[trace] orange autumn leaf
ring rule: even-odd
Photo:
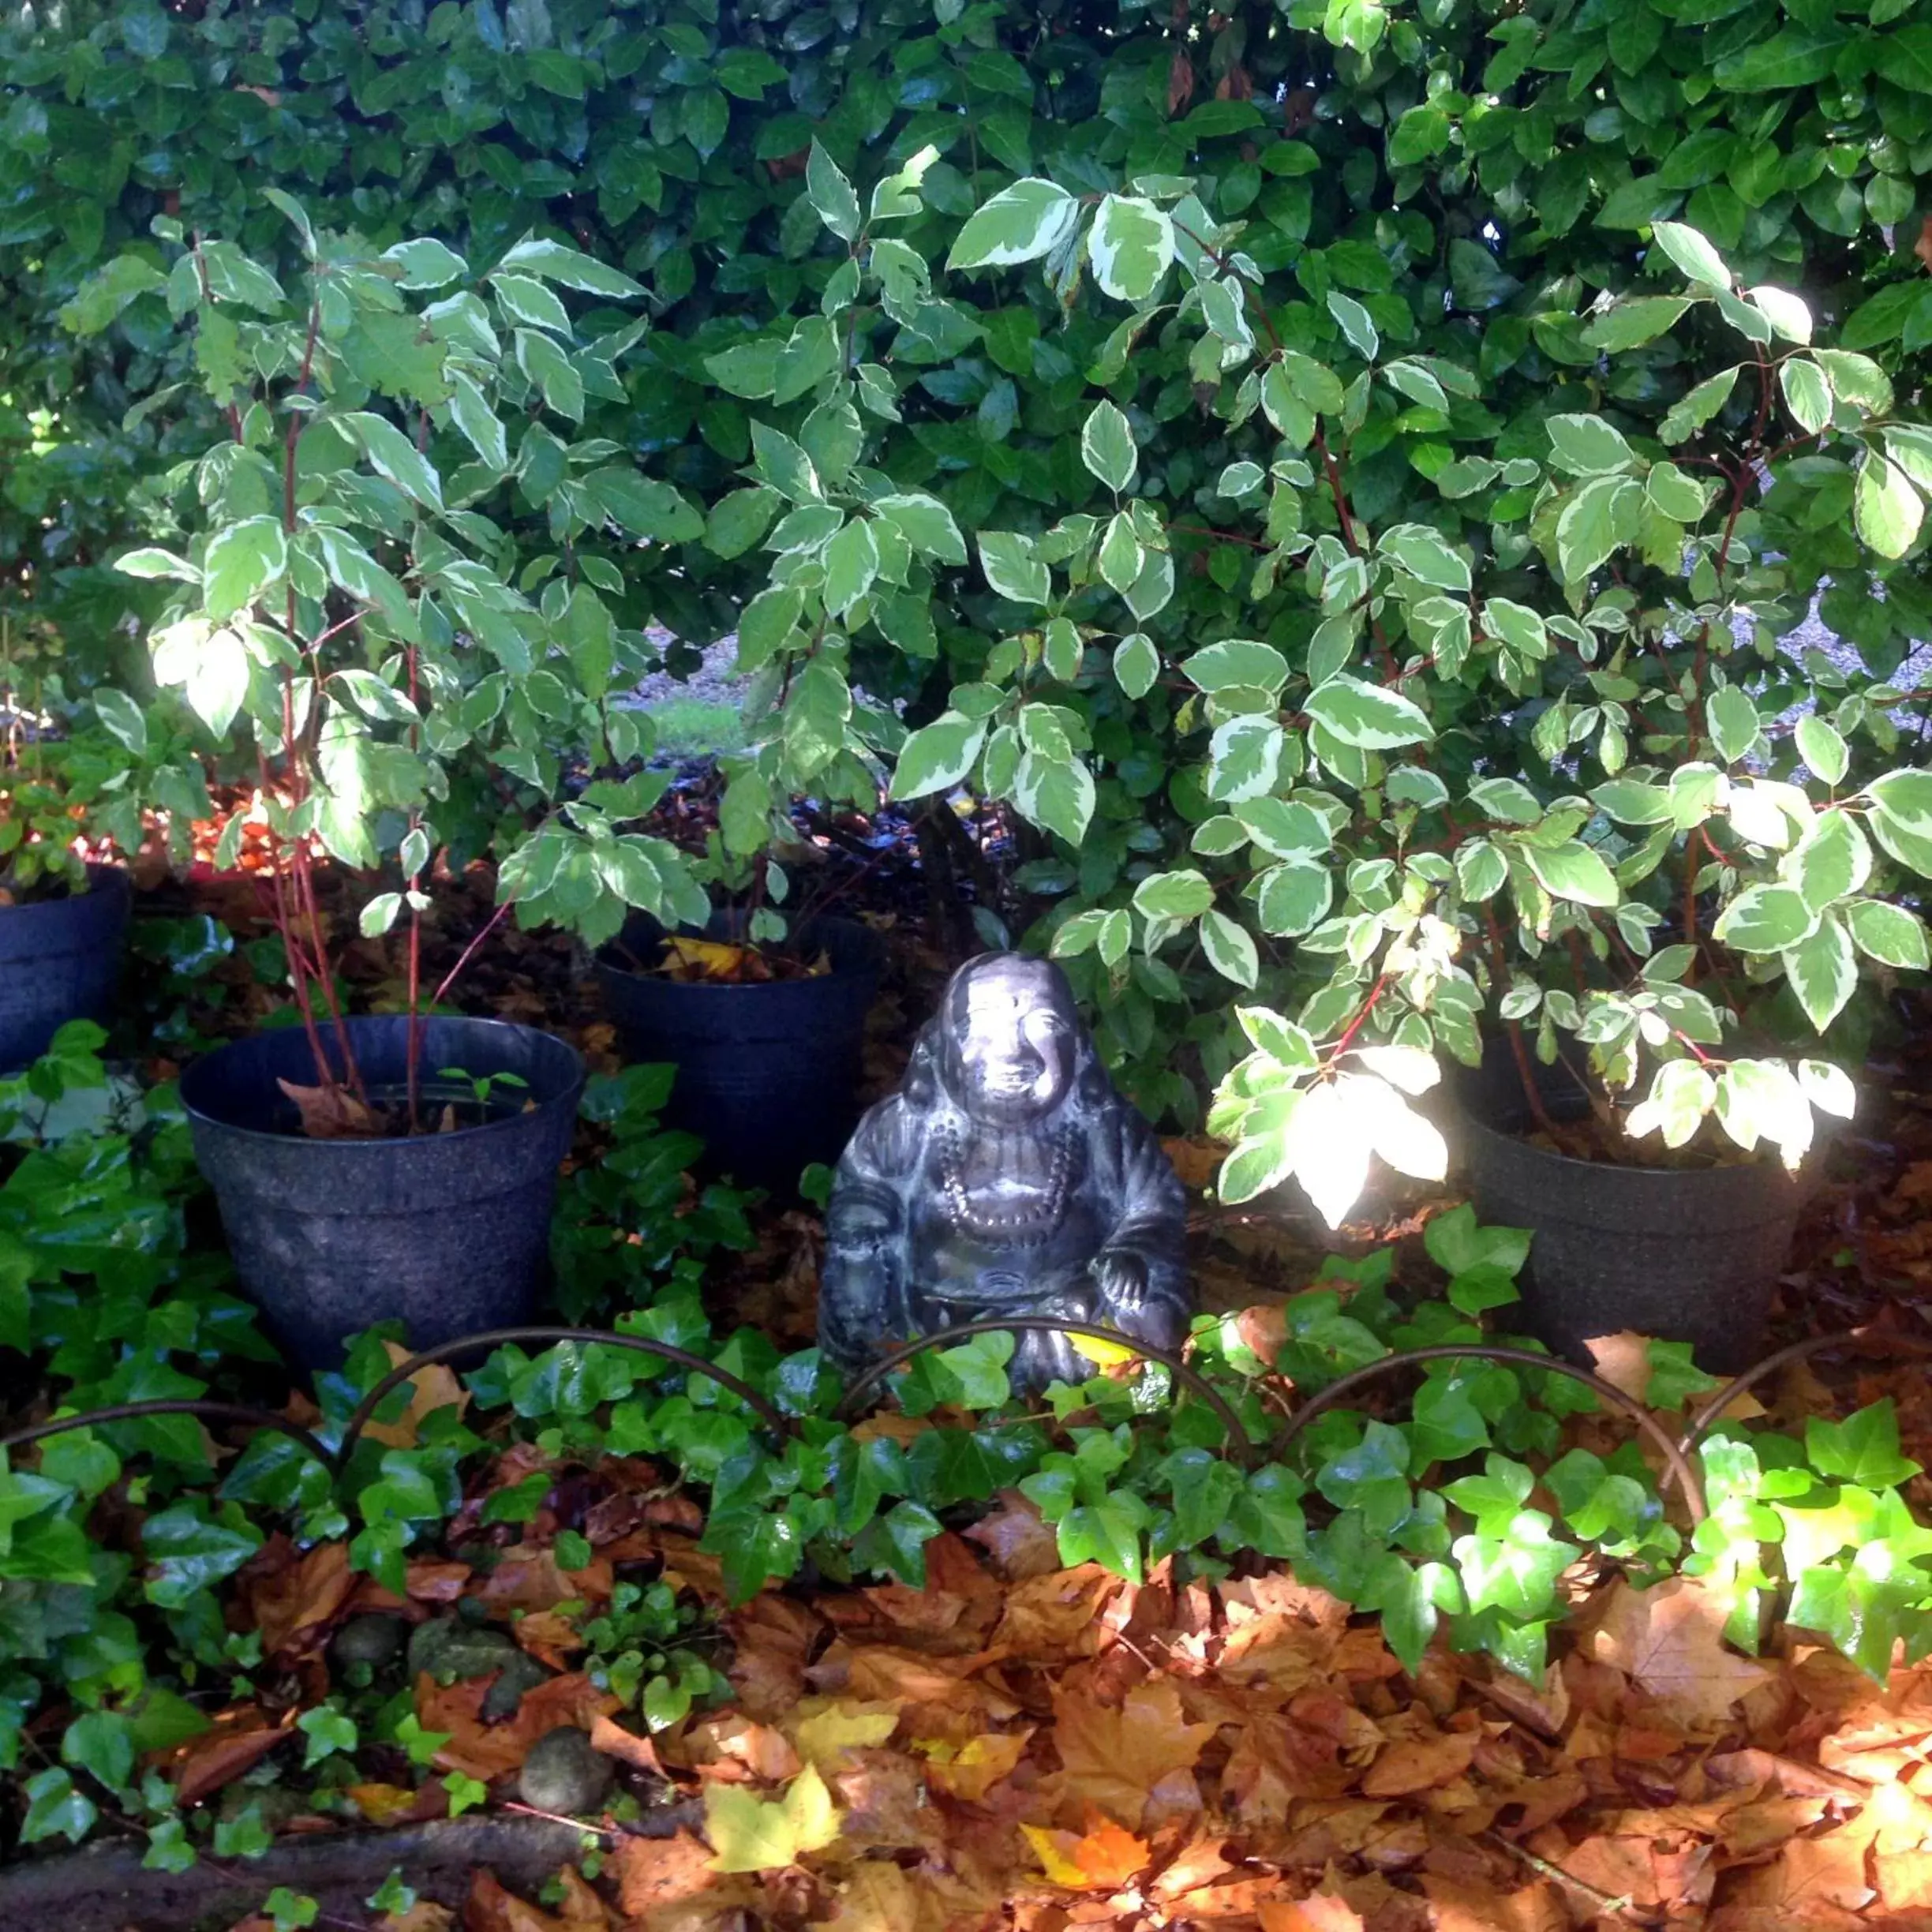
[[[608,1716],[620,1707],[617,1698],[598,1689],[581,1672],[554,1678],[524,1694],[514,1718],[495,1724],[485,1722],[480,1711],[495,1676],[460,1681],[444,1688],[425,1672],[416,1679],[416,1713],[424,1729],[444,1734],[448,1740],[436,1753],[436,1766],[486,1781],[520,1768],[532,1745],[552,1729],[569,1724],[588,1730],[598,1716]]]
[[[417,1446],[421,1426],[429,1416],[442,1408],[455,1407],[459,1418],[467,1408],[471,1397],[447,1365],[434,1364],[417,1371],[403,1386],[410,1391],[409,1402],[400,1415],[388,1421],[373,1420],[364,1425],[365,1435],[390,1447],[408,1449]],[[410,1359],[410,1351],[399,1342],[387,1340],[384,1345],[392,1369]],[[384,1405],[385,1410],[395,1398],[394,1391]]]
[[[671,1837],[661,1839],[628,1835],[619,1839],[613,1859],[623,1911],[630,1920],[644,1920],[665,1909],[680,1906],[705,1894],[731,1889],[713,1870],[710,1848],[687,1829],[680,1828]]]
[[[1073,1889],[1117,1891],[1130,1882],[1149,1863],[1151,1854],[1148,1844],[1109,1820],[1103,1820],[1084,1835],[1023,1824],[1021,1829],[1050,1883]]]
[[[157,1754],[149,1760],[174,1778],[177,1803],[185,1807],[197,1803],[247,1772],[290,1735],[297,1712],[290,1708],[280,1724],[271,1724],[259,1705],[247,1705],[217,1713],[210,1729],[171,1750]]]
[[[992,1788],[1016,1769],[1034,1733],[1031,1728],[1012,1733],[983,1733],[971,1737],[956,1748],[935,1740],[930,1747],[927,1772],[927,1783],[934,1789],[967,1803],[979,1803]]]
[[[1150,1794],[1173,1773],[1190,1771],[1215,1730],[1212,1724],[1189,1724],[1184,1719],[1178,1686],[1167,1678],[1135,1685],[1117,1709],[1061,1691],[1056,1693],[1054,1740],[1061,1758],[1068,1790],[1125,1825],[1139,1825]]]
[[[350,1568],[349,1546],[345,1541],[324,1542],[276,1571],[244,1580],[244,1601],[261,1638],[264,1656],[274,1658],[320,1655],[329,1625],[344,1611],[361,1580]]]
[[[623,1728],[608,1716],[598,1715],[593,1720],[590,1732],[592,1746],[603,1754],[661,1778],[667,1777],[651,1738]]]
[[[541,1612],[552,1611],[561,1603],[584,1601],[602,1602],[611,1596],[615,1575],[608,1557],[597,1554],[582,1570],[567,1571],[562,1569],[552,1549],[522,1544],[507,1550],[475,1593],[493,1614],[507,1617],[515,1612]]]
[[[586,1641],[568,1616],[554,1611],[537,1611],[518,1618],[511,1626],[511,1634],[521,1647],[554,1671],[567,1671],[569,1657],[586,1648]]]
[[[1721,1633],[1731,1606],[1724,1594],[1701,1578],[1679,1577],[1641,1591],[1620,1579],[1611,1587],[1584,1646],[1586,1654],[1619,1668],[1651,1695],[1669,1717],[1690,1725],[1714,1729],[1723,1724],[1739,1700],[1771,1680],[1770,1670],[1727,1649]]]
[[[1363,1932],[1364,1921],[1359,1912],[1345,1900],[1334,1896],[1316,1895],[1300,1900],[1262,1900],[1257,1911],[1264,1932]]]
[[[419,1800],[416,1791],[381,1782],[349,1785],[344,1792],[365,1822],[379,1827],[391,1827],[414,1817]]]
[[[507,1890],[487,1867],[476,1870],[463,1908],[462,1932],[573,1932],[573,1922],[550,1915]],[[579,1929],[584,1923],[580,1918],[574,1925]]]
[[[388,1913],[376,1923],[376,1932],[450,1932],[455,1923],[455,1915],[450,1908],[428,1900],[419,1900],[404,1911]]]

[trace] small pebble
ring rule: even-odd
[[[519,1776],[518,1789],[522,1802],[537,1809],[575,1818],[595,1812],[608,1795],[615,1776],[612,1761],[594,1748],[587,1733],[577,1727],[564,1725],[549,1731],[530,1750]]]
[[[373,1612],[352,1618],[335,1633],[331,1648],[335,1661],[341,1664],[363,1664],[376,1668],[392,1661],[402,1649],[406,1625],[402,1618]]]

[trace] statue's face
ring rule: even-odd
[[[1020,1125],[1049,1114],[1067,1094],[1074,1076],[1077,1020],[1061,975],[1043,962],[1002,955],[967,972],[956,991],[953,1009],[960,1103],[975,1117],[998,1125]]]

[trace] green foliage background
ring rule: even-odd
[[[1037,531],[1109,503],[1080,449],[1098,386],[1132,412],[1141,495],[1171,536],[1178,593],[1146,626],[1163,659],[1231,635],[1305,643],[1318,615],[1286,568],[1262,585],[1224,473],[1252,447],[1196,365],[1199,329],[1168,306],[1130,320],[1068,272],[945,273],[905,313],[836,283],[851,255],[807,197],[807,152],[814,140],[866,196],[927,145],[940,153],[895,237],[915,285],[972,213],[1019,176],[1042,176],[1088,200],[1126,185],[1186,177],[1260,276],[1290,336],[1326,360],[1347,352],[1329,297],[1359,302],[1387,354],[1473,369],[1479,392],[1378,409],[1349,440],[1347,497],[1365,527],[1416,520],[1482,549],[1507,499],[1454,495],[1435,481],[1460,451],[1542,458],[1548,414],[1606,414],[1647,435],[1702,377],[1738,360],[1709,309],[1606,363],[1589,316],[1656,275],[1652,223],[1685,221],[1722,249],[1743,288],[1769,281],[1804,297],[1828,341],[1873,354],[1912,396],[1932,330],[1932,286],[1912,253],[1932,144],[1932,28],[1898,0],[1453,4],[1037,5],[899,0],[821,7],[548,1],[367,7],[299,0],[245,8],[124,5],[17,14],[0,39],[0,390],[11,539],[42,610],[64,616],[78,683],[104,674],[115,616],[156,593],[101,570],[142,521],[142,478],[204,450],[214,429],[161,298],[101,270],[129,249],[168,266],[155,216],[241,247],[297,286],[297,237],[263,191],[283,189],[325,227],[359,230],[375,249],[420,234],[444,236],[481,268],[534,228],[638,276],[650,291],[653,329],[620,369],[623,399],[591,397],[581,436],[608,438],[708,511],[705,537],[633,552],[616,616],[698,643],[728,631],[769,574],[746,470],[754,417],[796,430],[838,358],[887,371],[898,420],[871,415],[857,489],[930,492],[964,531]],[[1164,680],[1135,701],[1091,683],[1060,713],[1103,777],[1091,826],[1024,882],[1073,908],[1120,902],[1204,818],[1207,722],[1186,688]],[[1226,982],[1198,959],[1132,963],[1108,942],[1069,964],[1102,1012],[1104,1048],[1151,1110],[1196,1117],[1205,1088],[1241,1054]],[[1850,525],[1852,470],[1835,464],[1802,479],[1799,600],[1826,574],[1825,619],[1882,681],[1932,619],[1913,560],[1879,572]],[[940,714],[953,687],[1010,677],[988,659],[1014,608],[969,571],[882,640],[856,639],[850,678],[916,728]],[[750,407],[715,361],[734,347],[800,365]],[[1712,428],[1713,442],[1743,447],[1758,386],[1743,382]],[[1439,730],[1493,701],[1449,682],[1431,706]],[[517,504],[540,545],[549,491],[533,472]],[[1310,531],[1335,527],[1316,477],[1303,511]]]

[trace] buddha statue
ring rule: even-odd
[[[1021,1312],[1103,1324],[1168,1350],[1180,1345],[1193,1309],[1184,1257],[1185,1196],[1150,1125],[1114,1089],[1080,1019],[1065,976],[1049,960],[1005,952],[975,957],[952,976],[937,1014],[919,1035],[900,1091],[866,1114],[840,1162],[829,1204],[818,1341],[828,1359],[851,1372],[899,1342],[965,1323]],[[1077,1383],[1095,1371],[1064,1335],[1019,1334],[1008,1374],[1016,1392],[1037,1391],[1057,1378]]]

